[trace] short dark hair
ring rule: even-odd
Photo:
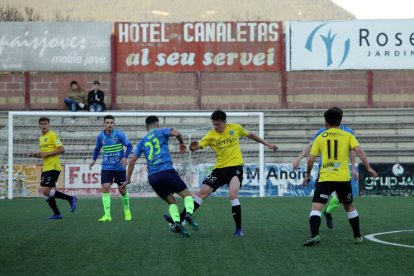
[[[331,108],[324,112],[325,121],[328,125],[333,126],[338,126],[341,124],[342,118],[342,110],[337,108]]]
[[[47,121],[49,125],[50,121],[48,117],[40,117],[38,123],[39,121],[39,125],[41,122]]]
[[[95,84],[100,85],[100,82],[98,80],[94,80],[93,83],[94,86]]]
[[[74,84],[78,85],[78,82],[74,80],[70,82],[70,86],[72,86]]]
[[[221,110],[215,110],[211,115],[210,119],[216,121],[220,121],[224,122],[226,121],[226,117],[227,117],[225,112]]]
[[[155,123],[159,123],[159,120],[157,116],[153,115],[149,116],[145,119],[146,126],[149,126],[155,124]]]
[[[342,117],[343,115],[343,110],[340,108],[335,106],[331,108],[334,109],[341,113]]]
[[[110,115],[106,115],[105,117],[104,115],[104,121],[107,119],[111,119],[115,121],[115,120],[114,116]]]

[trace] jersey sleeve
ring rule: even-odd
[[[202,147],[200,148],[204,148],[210,144],[210,139],[211,141],[210,135],[211,137],[211,131],[210,131],[197,143]]]
[[[58,148],[63,146],[63,145],[58,135],[56,134],[52,136],[54,140],[55,141],[53,141],[57,149]]]
[[[235,124],[237,130],[240,136],[247,137],[249,135],[249,131],[244,128],[240,125],[239,124]]]
[[[314,156],[318,156],[320,151],[320,147],[319,145],[320,139],[318,139],[317,136],[313,144],[311,149],[310,154]]]
[[[131,144],[131,143],[126,135],[126,134],[121,131],[118,130],[118,135],[123,145],[126,146],[130,144]]]
[[[350,145],[351,149],[353,149],[358,146],[359,146],[359,142],[357,140],[354,135],[351,135],[350,140]]]
[[[142,141],[144,140],[141,140],[137,145],[134,151],[134,155],[138,157],[140,157],[142,153]]]
[[[167,138],[169,138],[171,136],[171,132],[172,128],[162,128],[161,131],[164,137],[165,136]]]

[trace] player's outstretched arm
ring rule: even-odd
[[[125,187],[127,185],[131,183],[131,178],[134,167],[138,158],[135,154],[132,154],[128,164],[126,176],[126,179],[119,188],[121,189]]]
[[[376,171],[372,169],[366,157],[365,153],[361,147],[360,146],[356,146],[355,148],[354,146],[354,150],[362,162],[365,166],[372,177],[377,177],[377,175]]]
[[[313,144],[313,142],[308,143],[305,147],[297,157],[293,160],[292,165],[293,169],[297,169],[298,168],[301,161],[305,156],[309,154]]]
[[[197,141],[193,141],[191,142],[189,147],[192,152],[202,149],[202,148]]]
[[[352,151],[351,149],[350,154],[351,169],[352,177],[356,180],[358,180],[358,172],[357,174],[355,165],[356,157],[356,153],[353,149]]]
[[[176,137],[179,142],[179,150],[181,154],[184,154],[186,151],[186,147],[184,143],[184,141],[182,135],[179,131],[172,129],[170,133],[170,135]]]
[[[317,156],[311,155],[310,155],[307,162],[307,168],[305,176],[303,183],[303,186],[307,186],[309,182],[310,181],[312,168],[313,168],[316,157]]]
[[[248,136],[246,136],[250,139],[260,143],[268,147],[268,148],[274,150],[272,151],[276,151],[278,150],[278,146],[274,144],[272,144],[268,142],[256,134],[252,132],[249,132]]]

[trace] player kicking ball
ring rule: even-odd
[[[190,234],[180,222],[180,215],[176,200],[173,194],[176,193],[183,198],[186,212],[186,218],[190,223],[193,230],[197,231],[199,226],[195,221],[192,216],[194,209],[194,201],[188,190],[186,185],[173,167],[168,144],[170,136],[175,136],[178,140],[180,153],[184,154],[187,150],[180,132],[171,128],[160,128],[158,116],[148,116],[145,121],[148,132],[137,145],[135,150],[130,159],[128,166],[126,180],[121,187],[123,188],[130,183],[133,170],[137,160],[143,153],[147,161],[148,179],[149,183],[158,196],[168,203],[169,207],[169,213],[172,219],[170,228],[185,237],[190,237]]]

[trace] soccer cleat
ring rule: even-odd
[[[355,244],[359,244],[363,243],[363,238],[361,237],[355,237]]]
[[[239,238],[244,236],[244,234],[242,230],[243,229],[236,229],[235,233],[234,231],[234,236]]]
[[[100,222],[110,222],[112,220],[110,216],[107,216],[105,215],[103,216],[99,219],[97,220]]]
[[[178,229],[175,227],[175,223],[174,222],[170,216],[164,214],[163,217],[166,222],[168,222],[169,228],[173,233],[179,233]]]
[[[124,210],[125,217],[125,221],[131,221],[132,220],[132,216],[130,210]]]
[[[180,234],[184,237],[190,237],[190,233],[186,230],[182,224],[178,222],[176,222],[175,225],[175,227]]]
[[[189,222],[191,226],[194,231],[197,231],[199,227],[198,223],[194,220],[193,216],[189,213],[186,213],[186,221],[188,221]]]
[[[328,213],[325,210],[323,213],[326,219],[326,223],[328,228],[331,229],[333,229],[334,225],[333,224],[333,220],[332,215]]]
[[[63,216],[61,214],[57,215],[58,214],[54,214],[51,216],[47,218],[53,220],[63,219]]]
[[[77,207],[77,198],[76,196],[72,196],[72,199],[70,203],[71,211],[73,213]]]
[[[316,235],[316,236],[308,238],[302,245],[305,246],[312,246],[320,243],[320,239],[319,235]]]
[[[174,222],[171,217],[171,216],[166,215],[164,214],[163,216],[164,220],[168,222],[169,223],[175,224],[174,223]]]

